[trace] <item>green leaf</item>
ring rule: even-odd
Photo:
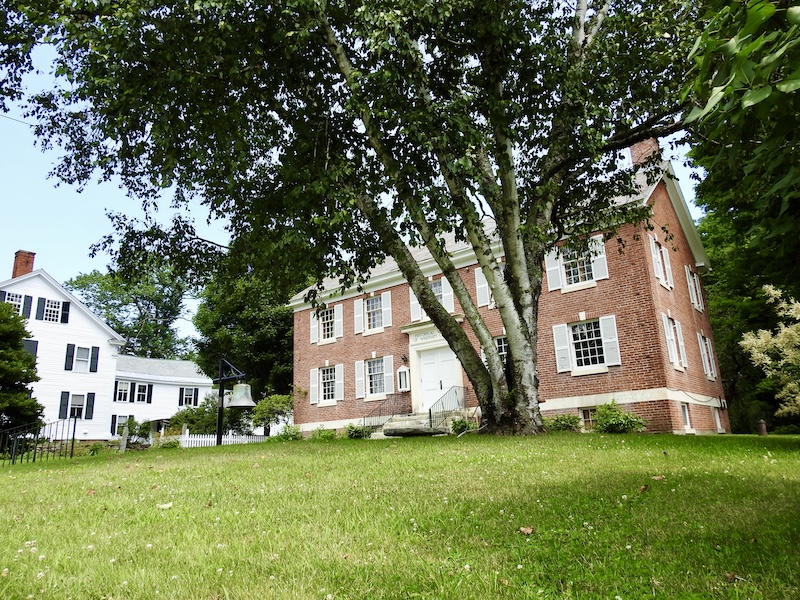
[[[757,104],[768,98],[772,92],[772,85],[767,85],[761,87],[749,90],[743,95],[741,102],[743,110]]]
[[[787,17],[790,23],[794,25],[800,25],[800,6],[793,6],[787,9]]]

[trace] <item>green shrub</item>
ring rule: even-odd
[[[453,433],[459,435],[465,432],[476,430],[477,428],[476,424],[472,421],[464,419],[454,419],[451,424],[451,429]]]
[[[90,445],[87,452],[90,456],[96,456],[102,454],[106,447],[102,442],[97,442]]]
[[[581,427],[581,420],[578,415],[570,414],[561,414],[550,417],[544,417],[543,420],[545,427],[548,431],[580,431]]]
[[[334,440],[338,437],[335,429],[326,429],[322,426],[319,427],[310,434],[310,439],[315,440],[327,441]]]
[[[643,430],[647,422],[643,418],[625,411],[612,400],[610,404],[599,405],[596,410],[595,419],[594,430],[603,433],[629,433]]]
[[[371,437],[372,431],[369,427],[361,425],[348,424],[345,429],[345,434],[347,438],[352,439],[367,439]]]
[[[773,431],[774,434],[793,435],[800,434],[800,425],[792,424],[788,424],[784,425],[776,426]]]
[[[159,444],[158,447],[160,449],[168,449],[181,448],[179,439],[170,439]]]
[[[290,425],[285,425],[282,430],[281,433],[274,437],[282,441],[288,441],[303,440],[303,435],[298,426]]]

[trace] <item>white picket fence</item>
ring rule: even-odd
[[[210,447],[216,445],[216,434],[191,434],[187,432],[179,437],[181,448]],[[222,436],[222,445],[229,445],[265,442],[269,436],[259,435],[246,435],[231,434]]]

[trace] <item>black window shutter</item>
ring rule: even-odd
[[[194,406],[198,406],[198,398],[199,390],[198,388],[194,388]]]
[[[90,372],[97,372],[98,368],[99,347],[93,346],[91,349],[90,368]]]
[[[184,394],[184,388],[180,386],[179,391],[179,395],[178,406],[183,406]]]
[[[68,323],[69,319],[70,302],[62,302],[61,323]]]
[[[118,386],[118,381],[115,381],[114,386],[114,390],[112,400],[112,402],[117,402]]]
[[[66,419],[68,412],[69,396],[70,396],[69,392],[63,391],[61,394],[61,398],[59,412],[59,419]]]
[[[152,402],[153,383],[148,385],[146,403],[151,404]]]
[[[0,290],[0,302],[5,302],[6,297],[6,293],[4,290]]]
[[[22,316],[26,318],[30,318],[32,303],[32,297],[28,295],[24,296]]]
[[[116,435],[116,425],[117,417],[116,415],[112,415],[111,420],[111,433],[112,435]]]
[[[66,356],[65,361],[65,370],[69,371],[73,370],[74,359],[75,349],[75,344],[67,344]]]
[[[34,356],[38,355],[37,354],[38,346],[38,341],[30,339],[23,339],[23,346],[26,351]]]
[[[93,415],[95,400],[95,393],[88,393],[86,401],[86,408],[84,418],[88,420],[92,419]]]
[[[136,384],[131,382],[130,387],[130,391],[129,402],[131,403],[135,402],[136,388]]]
[[[43,320],[44,314],[45,305],[46,299],[39,297],[37,303],[37,308],[35,316],[35,320]]]

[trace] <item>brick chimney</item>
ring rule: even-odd
[[[660,148],[657,138],[649,138],[633,144],[630,148],[631,159],[634,166],[643,164],[653,155],[659,152]]]
[[[33,271],[35,253],[33,252],[22,250],[18,250],[15,254],[14,264],[12,278],[16,278],[23,275],[30,273]]]

